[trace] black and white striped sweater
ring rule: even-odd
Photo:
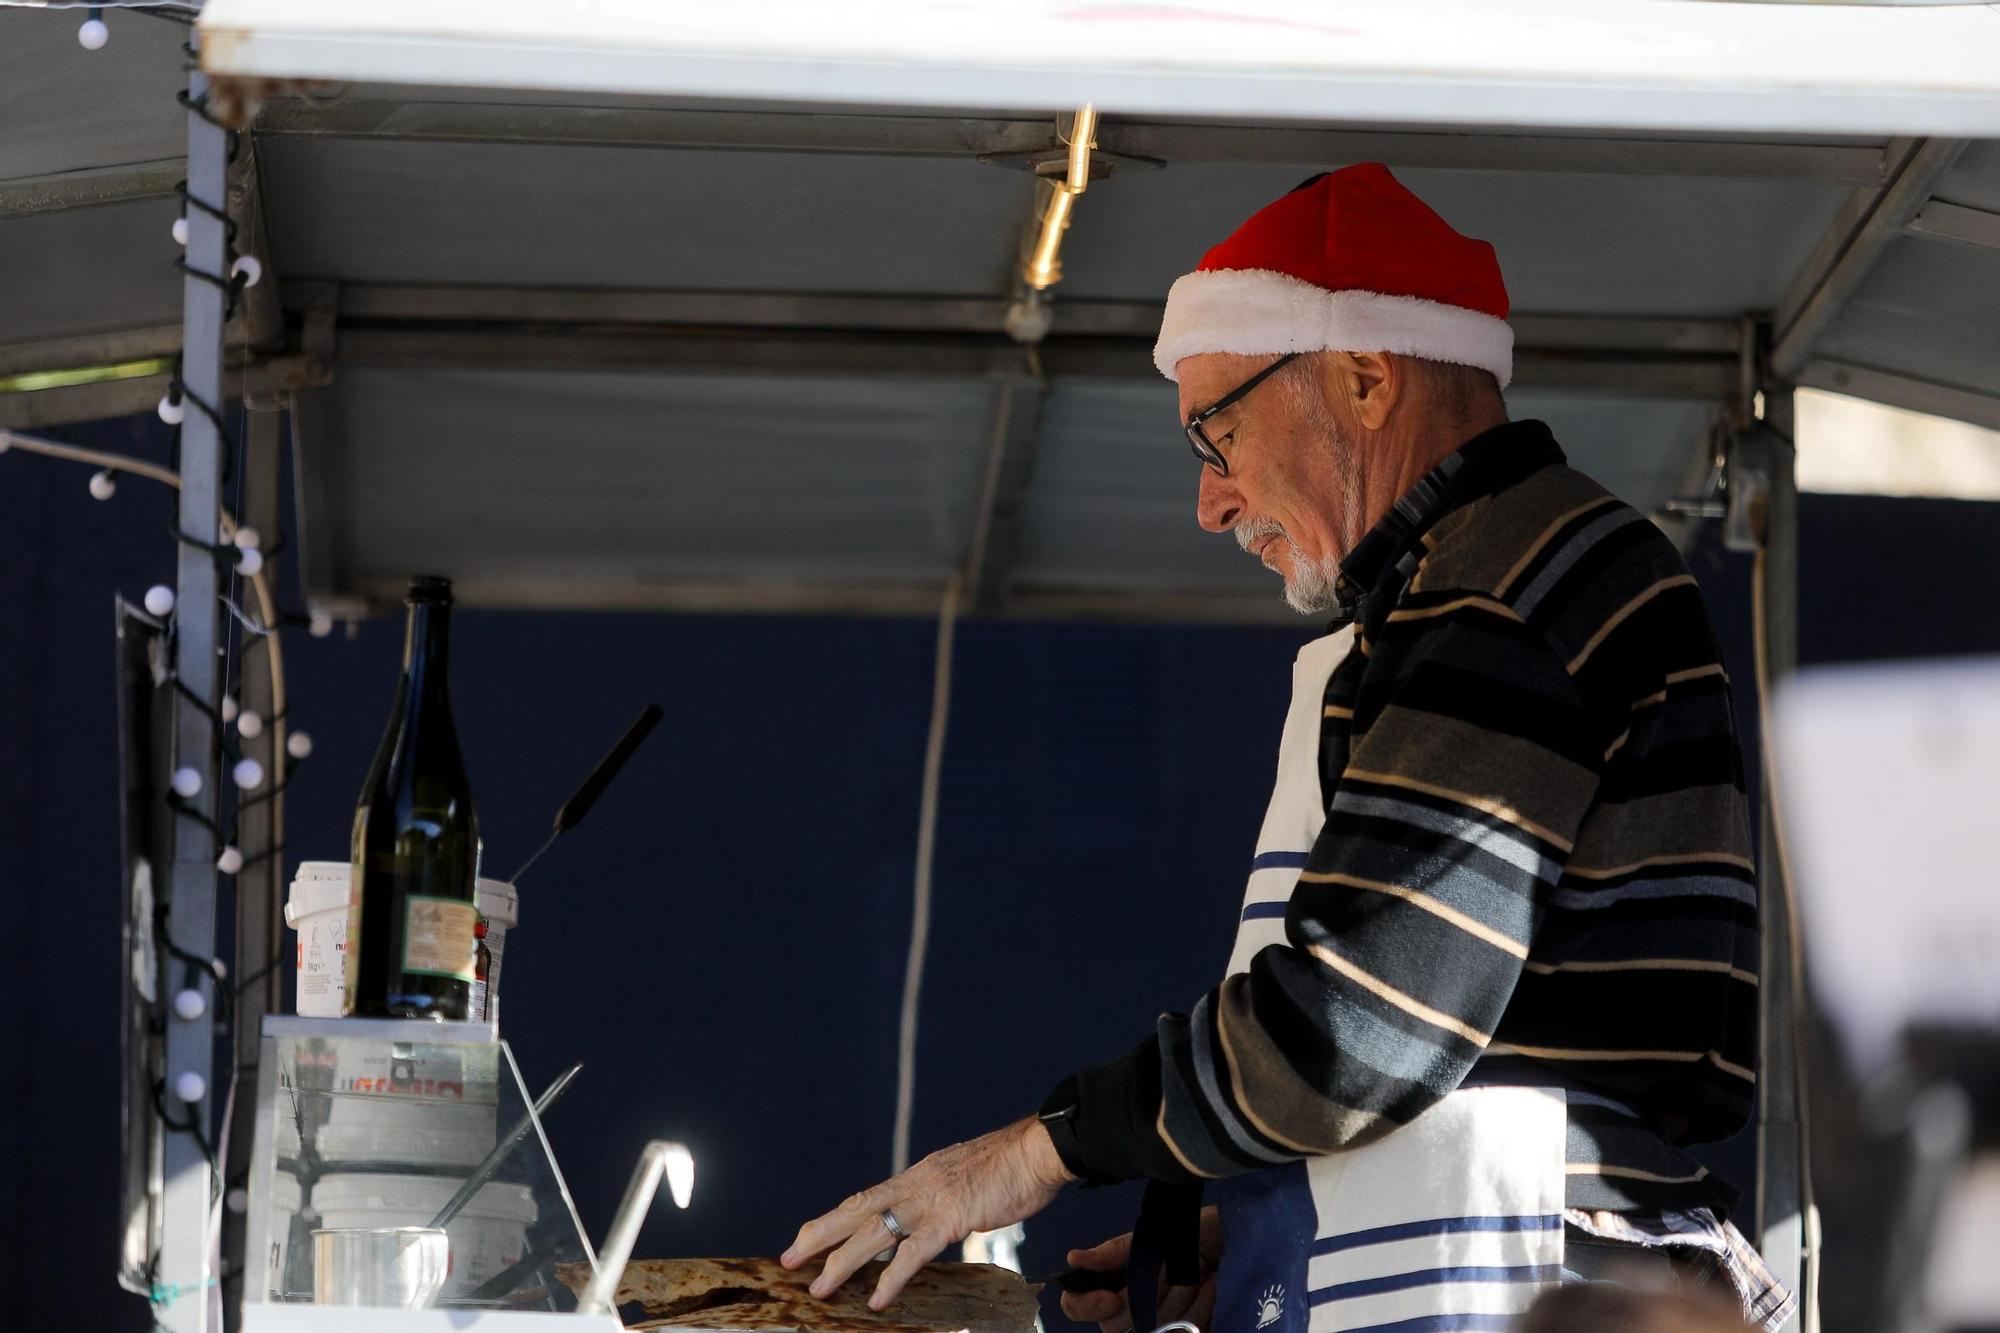
[[[1650,521],[1568,466],[1545,425],[1524,420],[1481,434],[1414,486],[1344,561],[1341,587],[1357,627],[1355,646],[1326,687],[1320,780],[1329,815],[1285,912],[1285,943],[1268,947],[1194,1007],[1203,1021],[1168,1014],[1132,1053],[1076,1075],[1071,1169],[1098,1179],[1218,1177],[1362,1145],[1387,1134],[1466,1082],[1550,1084],[1570,1089],[1569,1206],[1625,1212],[1728,1206],[1733,1196],[1682,1149],[1729,1136],[1754,1107],[1758,947],[1756,888],[1737,728],[1718,648],[1698,588],[1676,549]],[[1195,1042],[1233,1077],[1205,1089],[1195,1072]]]

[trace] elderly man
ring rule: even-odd
[[[1605,1257],[1634,1259],[1680,1281],[1725,1277],[1754,1321],[1776,1326],[1792,1302],[1724,1217],[1732,1195],[1684,1151],[1742,1127],[1755,1100],[1757,913],[1739,746],[1726,678],[1700,595],[1676,549],[1642,516],[1569,467],[1545,425],[1508,421],[1501,395],[1512,369],[1506,295],[1492,247],[1456,232],[1377,164],[1317,176],[1257,213],[1170,292],[1155,361],[1178,386],[1185,433],[1202,463],[1197,516],[1282,576],[1291,607],[1336,623],[1299,653],[1278,767],[1225,980],[1121,1057],[1064,1080],[1038,1115],[938,1153],[802,1228],[784,1263],[826,1258],[814,1290],[830,1293],[876,1253],[897,1246],[871,1301],[886,1306],[916,1269],[963,1236],[1035,1214],[1069,1181],[1215,1182],[1197,1268],[1155,1309],[1153,1223],[1182,1188],[1152,1186],[1136,1236],[1070,1255],[1083,1268],[1131,1268],[1130,1309],[1146,1320],[1184,1315],[1221,1332],[1502,1328],[1548,1284],[1607,1272]],[[1067,1295],[1066,1312],[1120,1329],[1132,1316],[1124,1293]]]

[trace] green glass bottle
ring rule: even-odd
[[[345,1012],[357,1016],[465,1020],[469,1015],[475,968],[476,881],[480,846],[475,809],[453,719],[448,686],[451,585],[447,578],[417,577],[409,585],[402,677],[396,703],[358,804],[353,825],[345,969],[348,981]]]

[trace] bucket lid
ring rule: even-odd
[[[511,928],[518,923],[518,891],[513,884],[481,877],[476,882],[478,909],[480,913],[504,927]]]
[[[302,864],[291,884],[284,914],[288,925],[295,927],[302,918],[322,912],[347,908],[350,898],[350,867],[345,863],[309,863]],[[308,875],[308,868],[325,867],[329,873]]]
[[[462,1178],[385,1173],[344,1172],[324,1175],[314,1184],[312,1197],[315,1210],[323,1217],[330,1212],[366,1212],[417,1215],[426,1221],[448,1202],[463,1182]],[[539,1213],[529,1186],[496,1180],[482,1187],[462,1210],[459,1216],[533,1224]]]

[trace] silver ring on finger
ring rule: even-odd
[[[897,1242],[901,1242],[909,1238],[909,1234],[894,1213],[893,1209],[885,1208],[880,1212],[880,1218],[888,1232]]]

